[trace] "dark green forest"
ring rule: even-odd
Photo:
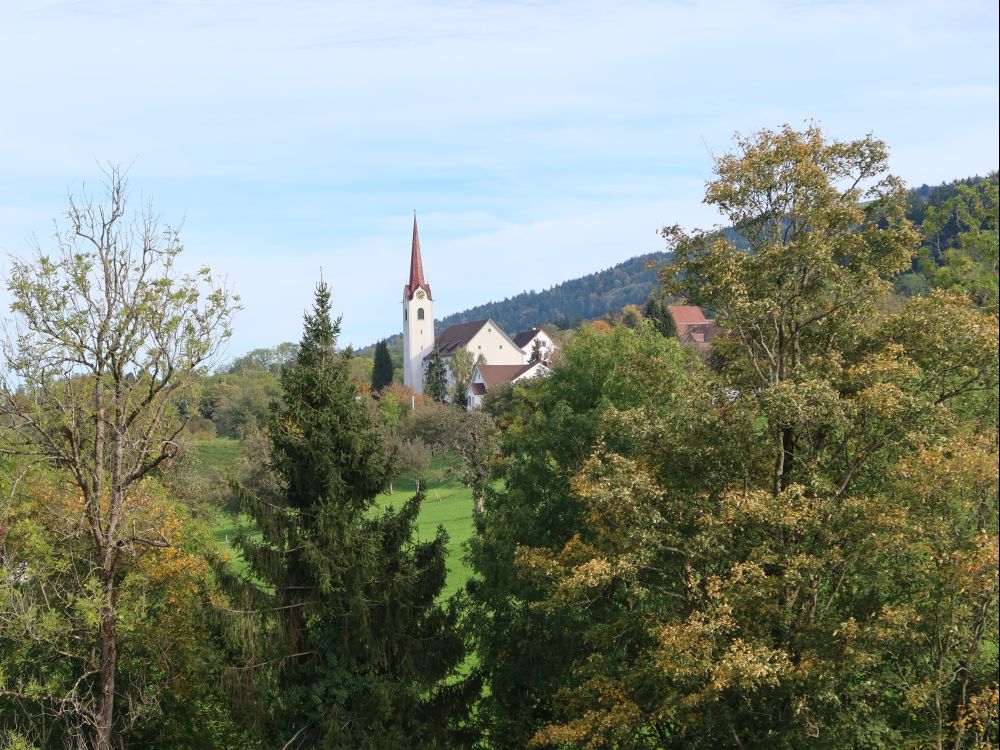
[[[639,304],[645,301],[654,287],[657,268],[667,261],[668,257],[664,252],[654,252],[634,257],[607,269],[561,283],[542,291],[526,291],[500,301],[486,303],[445,317],[437,324],[442,328],[469,321],[491,318],[508,332],[516,332],[545,323],[553,324],[563,328],[571,328],[583,320],[594,319],[618,310],[629,304]]]

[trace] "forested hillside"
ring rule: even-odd
[[[596,318],[619,309],[628,304],[640,304],[647,298],[656,280],[656,269],[666,261],[669,256],[664,252],[654,252],[634,257],[607,269],[563,282],[543,291],[526,291],[500,301],[493,301],[447,316],[438,323],[441,328],[469,321],[491,318],[509,332],[522,330],[543,323],[553,323],[565,328],[580,320]]]

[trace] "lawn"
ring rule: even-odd
[[[426,540],[433,538],[439,525],[444,527],[449,537],[448,576],[441,597],[447,598],[462,588],[471,574],[462,560],[465,542],[473,535],[473,507],[471,491],[450,475],[448,469],[455,459],[446,455],[433,461],[426,478],[425,500],[417,521],[417,539]],[[383,507],[390,506],[398,508],[415,493],[415,483],[412,477],[404,475],[394,483],[393,494],[383,493],[376,498],[376,502]]]
[[[448,578],[441,596],[447,598],[462,588],[469,577],[469,571],[462,561],[465,543],[473,534],[472,503],[471,491],[449,474],[449,467],[455,458],[446,455],[435,459],[427,474],[425,500],[417,522],[417,540],[433,539],[439,525],[444,527],[449,537]],[[240,445],[238,441],[223,438],[209,441],[198,441],[195,445],[195,461],[205,475],[224,481],[225,474],[239,455]],[[240,522],[238,518],[220,508],[211,529],[219,550],[229,554],[236,570],[241,571],[246,567],[230,543],[239,530]],[[399,507],[415,494],[415,483],[413,477],[404,475],[394,482],[393,493],[384,492],[375,499],[379,507]]]
[[[194,442],[193,462],[202,474],[208,475],[221,480],[227,471],[239,456],[241,445],[239,441],[227,438],[220,438],[211,440],[199,440]]]

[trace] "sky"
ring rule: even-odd
[[[72,194],[100,186],[102,163],[128,164],[135,205],[150,199],[164,222],[179,227],[191,268],[208,264],[243,300],[226,356],[299,338],[302,316],[320,274],[332,285],[335,311],[343,314],[343,342],[361,346],[402,329],[401,293],[408,274],[412,211],[418,215],[426,276],[434,291],[436,317],[602,269],[641,253],[664,249],[657,230],[667,224],[708,227],[719,219],[701,202],[715,156],[731,150],[734,134],[816,121],[832,138],[854,139],[871,133],[890,144],[892,170],[911,185],[930,184],[998,169],[998,19],[996,2],[690,2],[515,0],[508,2],[337,2],[333,0],[0,0],[0,274],[11,256],[30,256],[32,237],[45,250]],[[10,299],[0,290],[0,309],[5,316]]]

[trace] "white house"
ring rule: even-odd
[[[512,337],[515,344],[525,352],[528,358],[525,362],[529,361],[537,343],[541,356],[541,362],[548,364],[551,362],[552,356],[555,350],[555,343],[551,337],[540,327],[536,327],[517,333]]]
[[[530,364],[516,365],[502,365],[478,364],[474,367],[469,389],[469,399],[468,404],[470,408],[477,408],[481,406],[487,393],[498,385],[517,382],[537,377],[544,377],[550,375],[552,371],[540,362]]]
[[[455,384],[450,365],[451,357],[458,351],[463,349],[471,353],[473,363],[480,363],[502,366],[522,366],[527,362],[528,354],[523,350],[491,319],[487,319],[452,326],[444,330],[435,340],[435,345],[448,367],[448,386],[449,392]]]

